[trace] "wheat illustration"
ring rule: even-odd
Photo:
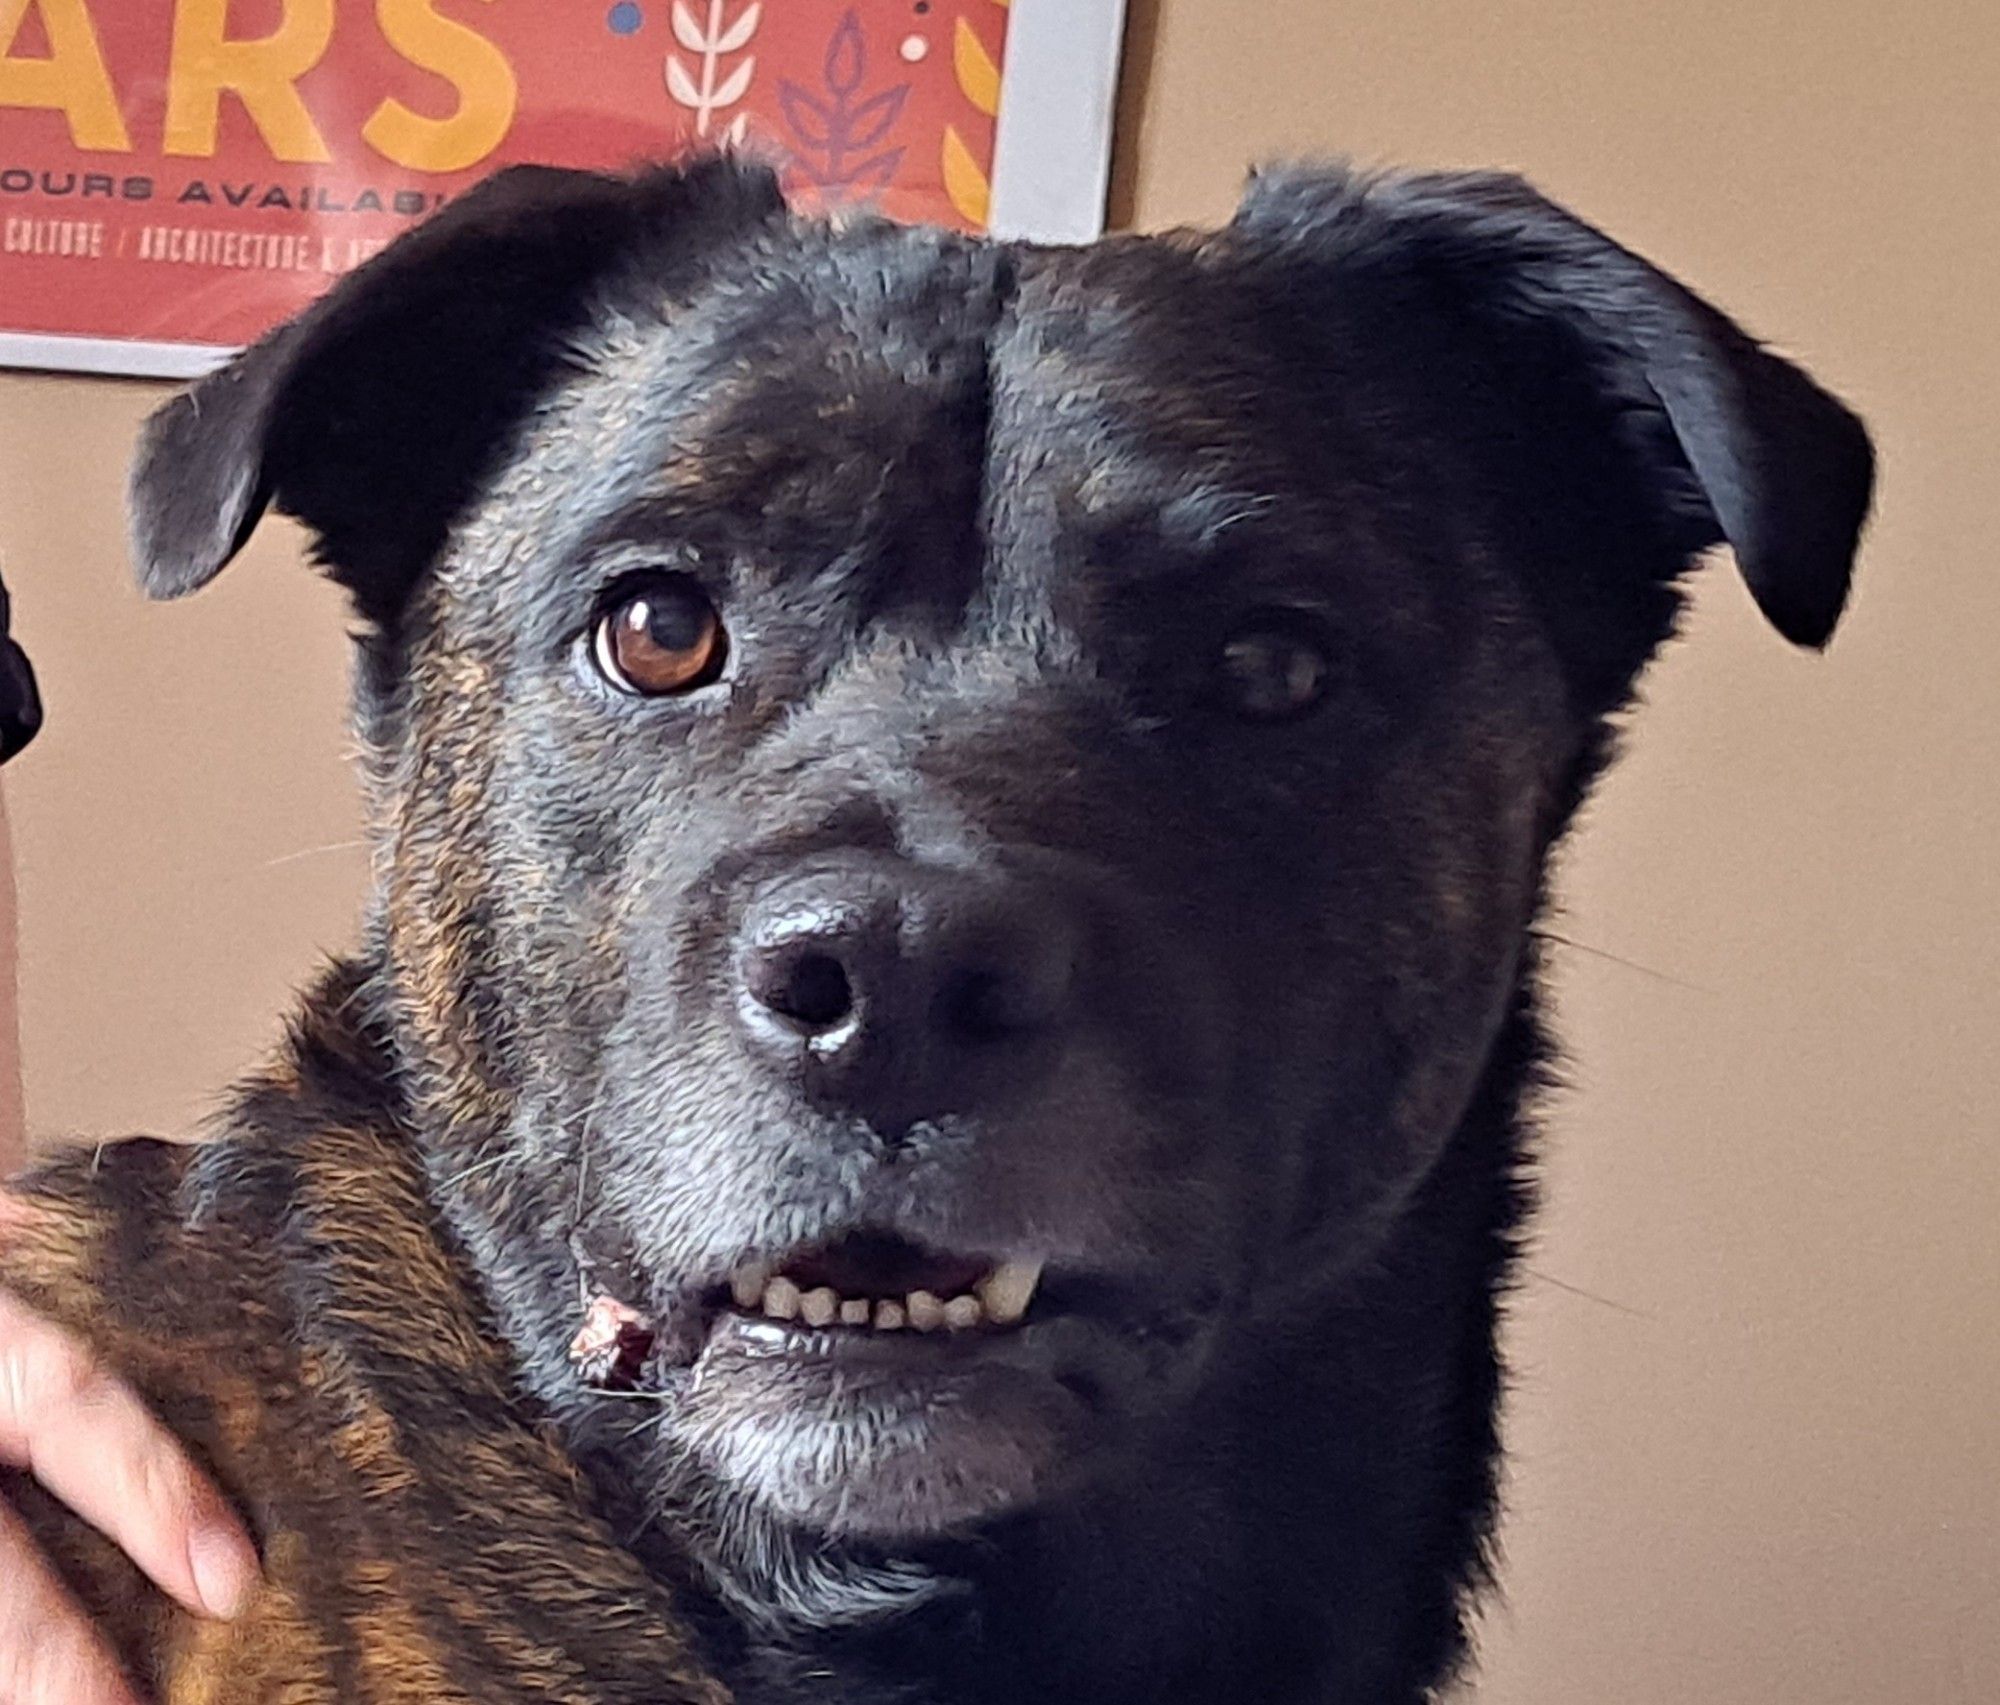
[[[666,86],[673,101],[695,113],[696,134],[705,137],[711,133],[717,113],[740,103],[749,89],[756,62],[752,55],[725,73],[723,60],[743,51],[753,40],[762,18],[762,0],[752,0],[731,20],[726,0],[706,0],[706,26],[687,0],[673,0],[672,25],[676,40],[693,60],[694,70],[679,54],[669,53],[666,63]],[[739,115],[723,132],[730,140],[740,142],[746,129],[745,115]]]
[[[798,145],[793,151],[794,166],[802,178],[834,201],[863,201],[890,188],[907,148],[889,143],[905,109],[913,85],[907,81],[863,94],[869,83],[870,60],[867,36],[858,8],[849,7],[832,34],[821,67],[821,86],[816,90],[794,79],[781,79],[777,88],[780,111]]]

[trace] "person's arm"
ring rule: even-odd
[[[219,1495],[131,1391],[108,1375],[75,1338],[0,1291],[0,1464],[26,1472],[125,1551],[162,1589],[195,1611],[226,1617],[239,1607],[257,1573],[256,1554]],[[5,1502],[0,1499],[0,1705],[131,1705],[133,1696],[112,1657]],[[4,803],[0,801],[0,1242],[21,1231],[31,1210],[3,1186],[26,1160],[16,998],[16,887]],[[26,658],[7,636],[6,594],[0,587],[0,763],[14,756],[38,730],[42,713]]]

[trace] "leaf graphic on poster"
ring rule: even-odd
[[[831,127],[833,114],[819,99],[796,83],[788,80],[780,83],[779,104],[789,126],[807,146],[816,149],[826,149],[832,145]]]
[[[703,105],[702,94],[678,56],[669,55],[666,64],[666,78],[669,91],[675,101],[687,107],[698,109]]]
[[[724,81],[711,98],[711,107],[725,107],[733,105],[742,99],[750,84],[755,64],[755,57],[747,59]]]
[[[727,0],[707,0],[707,26],[702,24],[690,0],[672,0],[672,28],[677,41],[689,53],[698,55],[699,75],[674,54],[668,54],[665,68],[666,84],[671,99],[696,113],[696,134],[706,136],[717,111],[742,102],[754,76],[755,58],[749,58],[725,73],[722,61],[749,45],[762,19],[762,0],[752,0],[730,21]]]
[[[988,117],[997,116],[1001,98],[1001,70],[967,19],[961,17],[957,20],[954,38],[954,68],[959,86],[974,107]]]
[[[719,54],[727,54],[739,51],[746,46],[754,35],[761,19],[762,0],[753,0],[734,25],[729,28],[715,45],[714,50]]]
[[[990,182],[956,128],[947,125],[944,135],[941,155],[942,177],[948,196],[957,212],[976,229],[985,229],[989,221],[991,193]]]
[[[853,149],[864,149],[875,145],[885,137],[900,116],[909,94],[911,85],[904,84],[875,95],[857,105],[850,114],[846,146]]]
[[[823,72],[826,85],[840,96],[849,97],[858,89],[865,73],[865,41],[858,11],[849,9],[829,42]]]
[[[822,85],[814,91],[793,80],[780,81],[777,101],[797,144],[792,161],[793,179],[835,202],[873,197],[891,186],[907,154],[906,146],[892,145],[896,128],[906,115],[913,84],[907,80],[869,92],[869,48],[859,9],[849,6],[832,33],[822,60]]]
[[[852,197],[861,198],[881,192],[889,186],[906,152],[904,148],[898,147],[874,158],[853,169],[843,186]]]
[[[706,36],[683,0],[674,0],[672,11],[672,25],[674,34],[680,45],[692,53],[701,54],[707,52],[710,45]]]
[[[674,34],[682,46],[692,53],[721,56],[738,52],[750,42],[761,22],[762,0],[752,0],[734,22],[724,27],[724,12],[719,0],[711,0],[710,23],[707,31],[701,26],[686,0],[674,0],[672,19]]]

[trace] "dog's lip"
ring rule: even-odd
[[[944,1375],[1017,1352],[1021,1342],[1031,1341],[1049,1322],[1008,1332],[918,1333],[906,1331],[893,1333],[812,1327],[801,1322],[781,1322],[727,1310],[711,1324],[700,1360],[711,1368],[727,1361],[837,1367],[848,1370],[928,1376]]]

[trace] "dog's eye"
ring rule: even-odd
[[[1221,650],[1220,665],[1226,699],[1239,714],[1259,721],[1280,721],[1302,715],[1320,703],[1330,688],[1333,672],[1329,639],[1322,624],[1308,612],[1279,610],[1261,613],[1237,629]]]
[[[659,573],[622,589],[599,616],[591,640],[592,657],[598,669],[611,684],[628,694],[649,697],[686,693],[715,681],[727,656],[727,635],[714,605],[694,581],[683,575]]]

